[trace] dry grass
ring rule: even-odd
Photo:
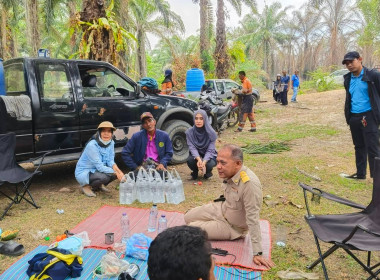
[[[262,143],[269,141],[289,141],[292,150],[280,154],[266,155],[245,155],[245,162],[258,176],[262,183],[264,196],[269,196],[268,205],[263,205],[261,217],[271,222],[274,241],[278,225],[287,227],[287,246],[284,250],[273,246],[272,257],[277,267],[263,274],[265,279],[276,279],[276,271],[296,267],[305,271],[305,266],[317,257],[317,253],[311,232],[304,221],[305,209],[299,209],[284,202],[291,201],[295,204],[304,204],[301,190],[296,183],[302,181],[365,204],[370,201],[372,188],[372,179],[361,182],[353,182],[338,176],[341,172],[352,173],[355,169],[353,147],[350,134],[343,115],[344,94],[342,90],[328,92],[307,94],[299,96],[299,103],[291,103],[286,107],[274,103],[269,92],[261,100],[268,101],[257,104],[256,115],[258,129],[257,133],[244,132],[237,134],[230,129],[223,133],[218,142],[218,147],[226,143],[235,143],[242,146],[253,142]],[[111,194],[101,194],[93,200],[80,194],[74,176],[75,162],[42,167],[43,176],[36,178],[32,188],[34,196],[41,209],[36,210],[26,203],[14,206],[9,213],[0,224],[1,229],[20,229],[19,240],[26,248],[26,253],[40,244],[49,244],[43,240],[35,240],[30,236],[31,232],[48,228],[52,231],[52,238],[73,227],[103,205],[118,205],[118,191],[113,188]],[[189,179],[189,171],[186,165],[178,165],[178,169],[185,183],[186,201],[177,206],[165,204],[159,205],[159,209],[183,211],[210,201],[221,194],[220,180],[215,176],[201,186],[195,185]],[[340,252],[327,259],[331,279],[365,279],[365,273],[349,258]],[[351,211],[350,209],[324,202],[314,208],[315,212],[332,213]],[[0,273],[15,261],[15,258],[0,255]],[[317,182],[298,172],[296,167],[321,178],[322,182]],[[63,187],[69,188],[74,192],[68,193],[58,192]],[[4,208],[8,200],[1,196],[0,203]],[[149,207],[149,204],[134,203],[134,207]],[[56,213],[56,209],[64,209],[65,213],[61,215]],[[322,277],[321,269],[319,265],[315,270]],[[115,181],[111,186],[117,186]]]

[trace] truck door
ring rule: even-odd
[[[76,100],[74,95],[72,75],[70,75],[70,67],[68,63],[60,61],[46,60],[48,61],[35,60],[35,68],[39,98],[39,112],[34,116],[35,138],[34,136],[36,153],[45,151],[58,149],[65,150],[64,153],[80,151],[80,143],[79,116],[76,104]]]
[[[81,109],[80,116],[82,146],[86,143],[90,137],[96,133],[97,126],[103,121],[110,121],[117,129],[114,134],[115,138],[116,146],[124,146],[126,142],[133,134],[141,129],[140,115],[146,111],[152,111],[149,96],[143,96],[136,97],[136,85],[118,73],[118,71],[106,65],[97,66],[91,65],[78,64],[78,70],[82,81],[81,94],[79,98],[79,105]]]
[[[32,114],[32,106],[31,97],[26,87],[24,68],[24,64],[23,60],[17,60],[12,62],[5,64],[5,75],[6,95],[1,97],[2,108],[0,108],[2,117],[1,121],[6,131],[4,132],[14,132],[16,135],[16,155],[18,155],[18,159],[25,159],[33,156],[34,149],[33,148]]]

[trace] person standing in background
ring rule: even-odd
[[[247,79],[245,71],[240,71],[239,73],[239,77],[242,83],[242,89],[240,90],[236,89],[232,92],[235,94],[240,94],[242,97],[242,102],[240,107],[239,124],[238,129],[234,131],[237,132],[242,132],[245,125],[245,122],[248,116],[251,125],[250,132],[256,132],[256,125],[253,107],[252,85],[248,78]]]
[[[281,83],[283,90],[280,95],[281,95],[281,105],[288,105],[288,96],[287,98],[288,93],[290,78],[287,74],[287,71],[285,70],[282,71]]]
[[[161,94],[169,95],[173,93],[173,90],[174,84],[172,80],[172,70],[168,69],[166,70],[165,71],[165,77],[162,83],[162,87]]]
[[[370,176],[373,177],[374,173],[374,167],[375,157],[380,157],[379,144],[379,134],[378,129],[380,121],[380,73],[373,69],[368,69],[362,65],[362,58],[358,52],[355,51],[346,53],[342,62],[350,72],[344,75],[344,86],[346,91],[345,110],[345,116],[347,124],[349,125],[355,149],[356,169],[356,173],[346,177],[352,179],[366,179],[367,155],[370,169]]]
[[[296,98],[297,96],[300,85],[299,78],[299,71],[297,70],[296,69],[293,76],[292,74],[291,83],[291,87],[293,90],[293,95],[291,99],[291,102],[297,102]]]

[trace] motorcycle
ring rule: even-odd
[[[205,110],[209,118],[209,122],[214,129],[219,134],[228,127],[236,125],[238,121],[238,108],[237,104],[225,103],[221,98],[217,97],[215,91],[201,91],[200,98],[198,103],[200,109]],[[231,97],[227,98],[231,100]]]

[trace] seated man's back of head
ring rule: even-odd
[[[183,226],[169,228],[158,235],[149,248],[148,269],[148,273],[150,280],[200,280],[216,280],[213,273],[214,267],[213,259],[211,257],[211,246],[207,239],[207,233],[198,227]]]

